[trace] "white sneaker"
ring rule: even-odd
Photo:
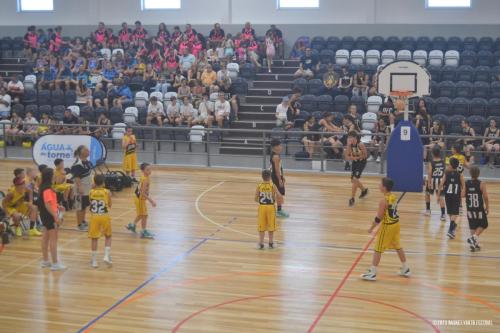
[[[431,216],[431,211],[430,210],[426,210],[424,214],[426,216]]]
[[[446,220],[446,216],[445,215],[441,215],[440,220],[443,222],[447,221]]]
[[[43,268],[47,268],[51,267],[51,265],[50,261],[43,261],[40,263],[40,267]]]
[[[67,269],[67,267],[60,263],[55,263],[57,264],[52,264],[51,267],[51,271],[61,271]]]
[[[377,163],[380,163],[381,161],[381,159],[379,155],[376,160]]]
[[[112,265],[112,261],[111,256],[104,256],[103,260],[105,264],[107,264],[110,268]]]
[[[405,270],[404,271],[402,267],[398,273],[398,275],[405,277],[410,277],[411,273],[409,268],[408,268]]]
[[[367,272],[361,275],[361,277],[363,280],[372,281],[376,281],[376,274],[374,273],[370,270],[367,271]]]
[[[371,155],[367,158],[367,162],[370,162],[374,160],[373,156]]]
[[[99,266],[99,265],[96,258],[92,258],[91,261],[91,266],[94,268],[98,268]]]

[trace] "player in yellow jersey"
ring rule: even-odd
[[[56,159],[54,162],[55,169],[54,170],[54,183],[53,188],[57,193],[61,193],[63,198],[62,204],[66,210],[70,210],[70,198],[72,198],[72,184],[67,183],[65,167],[63,159]]]
[[[112,235],[111,220],[109,213],[112,204],[110,191],[103,187],[105,180],[104,175],[99,174],[94,177],[94,183],[95,187],[89,191],[90,211],[91,217],[88,232],[89,238],[91,238],[91,245],[92,255],[91,264],[93,268],[98,268],[97,256],[98,240],[104,233],[105,239],[105,248],[103,261],[109,266],[111,266],[112,262],[110,254],[111,248],[111,239]]]
[[[129,125],[126,129],[126,132],[122,140],[122,148],[124,152],[123,161],[123,170],[129,177],[130,175],[135,182],[135,172],[137,168],[137,143],[136,138],[131,127]]]
[[[15,177],[13,180],[13,184],[8,191],[2,202],[2,207],[8,217],[12,219],[13,223],[16,228],[15,232],[16,236],[22,236],[21,222],[24,216],[30,218],[30,225],[29,236],[41,236],[41,233],[35,228],[38,215],[37,207],[33,205],[33,193],[26,185],[25,177],[26,178],[24,169],[18,168],[14,170]]]
[[[394,183],[392,179],[386,177],[382,179],[379,189],[385,197],[380,200],[378,211],[374,221],[368,231],[371,234],[376,226],[381,224],[375,243],[372,265],[368,272],[361,275],[362,280],[376,281],[377,269],[383,252],[388,249],[395,249],[397,252],[402,264],[399,275],[406,277],[410,277],[410,270],[406,262],[406,258],[405,253],[400,244],[400,231],[399,216],[397,210],[397,200],[395,195],[391,193]]]
[[[461,174],[463,173],[464,169],[465,168],[469,168],[469,163],[466,158],[461,152],[461,145],[459,144],[454,144],[451,149],[452,155],[446,158],[446,165],[447,165],[451,164],[449,162],[451,158],[456,158],[459,162],[459,167],[458,165],[457,171]]]
[[[141,177],[134,194],[134,201],[136,209],[136,217],[133,223],[130,223],[125,227],[129,230],[135,233],[136,231],[136,226],[139,221],[141,221],[141,238],[146,238],[151,239],[155,237],[147,228],[148,211],[147,208],[147,201],[149,201],[153,207],[156,207],[156,202],[149,196],[150,185],[151,165],[148,163],[142,163],[140,167],[143,175]]]
[[[258,214],[259,247],[259,249],[264,249],[264,242],[265,232],[268,231],[269,244],[269,248],[274,248],[273,236],[276,229],[276,209],[275,205],[278,199],[280,199],[281,195],[278,189],[271,180],[272,175],[270,170],[262,170],[262,177],[263,181],[258,185],[255,194],[255,201],[259,203]]]

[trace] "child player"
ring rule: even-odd
[[[352,167],[351,180],[352,186],[351,197],[349,201],[349,206],[353,206],[355,202],[354,197],[358,188],[361,190],[360,199],[364,197],[368,194],[368,189],[364,187],[360,180],[363,171],[366,165],[367,161],[367,151],[365,146],[360,140],[359,134],[354,131],[349,131],[348,136],[346,150],[346,156],[347,160],[352,162]]]
[[[456,158],[459,162],[459,166],[458,164],[457,171],[461,174],[462,174],[464,170],[464,168],[469,168],[470,166],[469,162],[468,161],[465,156],[461,152],[461,144],[457,143],[453,145],[451,149],[452,155],[447,158],[446,163],[448,165],[451,158]],[[459,205],[459,213],[463,212],[462,211],[462,200],[460,200]]]
[[[111,223],[111,218],[109,214],[109,210],[112,206],[111,195],[109,191],[104,186],[105,176],[99,174],[94,177],[94,188],[90,190],[89,195],[91,217],[88,232],[89,238],[91,238],[91,246],[92,254],[91,265],[94,269],[98,267],[97,255],[98,241],[100,237],[104,234],[105,238],[104,262],[109,266],[111,266],[112,262],[110,254],[111,248],[111,238],[112,234]]]
[[[67,182],[64,161],[61,159],[56,159],[54,162],[55,169],[54,172],[54,184],[53,188],[57,193],[61,193],[63,198],[62,204],[66,210],[70,210],[70,205],[71,207],[70,201],[72,197],[72,184],[68,183]]]
[[[455,222],[459,215],[460,205],[462,194],[464,190],[464,179],[463,174],[458,172],[459,164],[458,158],[450,158],[448,167],[440,186],[439,192],[437,198],[439,203],[440,194],[444,192],[447,213],[450,218],[450,226],[447,235],[450,239],[454,239],[457,223]]]
[[[395,249],[402,264],[399,274],[400,276],[409,277],[411,273],[406,261],[405,253],[400,244],[400,227],[396,196],[390,192],[395,184],[391,178],[383,178],[379,187],[384,197],[380,200],[377,214],[371,226],[367,232],[371,234],[376,226],[381,224],[376,240],[372,262],[372,265],[368,272],[361,275],[362,280],[376,281],[377,269],[380,262],[382,254],[386,249]]]
[[[122,148],[124,152],[123,161],[123,169],[127,175],[127,176],[131,176],[133,181],[135,181],[135,173],[137,166],[137,143],[136,138],[131,127],[128,126],[122,140]]]
[[[470,170],[471,179],[465,182],[465,189],[467,214],[471,236],[467,240],[468,243],[472,252],[480,250],[479,240],[479,236],[488,226],[488,221],[487,217],[489,209],[489,200],[485,184],[478,179],[480,172],[479,168],[472,166]]]
[[[259,203],[258,216],[259,245],[259,249],[264,249],[264,242],[265,232],[268,231],[269,243],[269,248],[274,248],[273,237],[274,232],[276,229],[276,215],[275,204],[277,200],[275,200],[281,196],[276,186],[271,182],[271,172],[268,170],[262,170],[262,182],[258,185],[255,194],[255,201]]]
[[[288,213],[281,208],[284,202],[285,190],[285,178],[283,174],[283,170],[281,161],[280,154],[282,150],[282,146],[279,139],[272,139],[270,144],[271,146],[270,162],[271,168],[271,177],[273,183],[279,191],[280,195],[277,199],[277,211],[276,215],[279,217],[289,217]]]
[[[425,197],[426,205],[426,209],[425,216],[431,216],[430,202],[430,198],[434,193],[438,194],[438,192],[445,170],[445,166],[444,162],[441,157],[441,152],[440,147],[436,145],[432,150],[432,158],[431,162],[427,166],[427,180]],[[442,195],[438,199],[441,210],[441,221],[446,221],[445,212],[446,214],[445,208],[444,199]]]
[[[137,216],[133,223],[129,223],[126,228],[131,231],[135,233],[136,231],[136,226],[139,221],[141,221],[141,238],[145,238],[152,239],[154,236],[147,228],[148,211],[147,208],[147,201],[149,201],[153,207],[156,207],[156,202],[150,197],[149,193],[150,185],[151,165],[147,163],[142,163],[140,167],[142,175],[135,191],[134,196],[134,200],[136,208],[136,212]]]

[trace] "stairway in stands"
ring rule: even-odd
[[[0,76],[4,77],[4,79],[8,82],[13,75],[22,75],[26,60],[25,58],[20,58],[14,57],[16,58],[1,58],[0,61]]]
[[[271,73],[267,73],[267,68],[263,67],[250,84],[247,96],[241,100],[239,112],[239,120],[232,122],[231,128],[236,129],[246,129],[269,130],[276,127],[275,116],[276,106],[281,102],[283,97],[291,93],[293,79],[293,75],[299,66],[299,62],[295,60],[276,60]],[[225,135],[220,148],[220,154],[249,155],[262,155],[262,133],[255,132],[236,133],[232,132]]]

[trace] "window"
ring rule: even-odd
[[[54,9],[53,0],[18,0],[17,2],[18,8],[18,12],[29,11],[53,11]]]
[[[278,8],[319,8],[319,0],[278,0]]]
[[[471,0],[426,0],[426,7],[429,8],[470,8],[471,6]]]
[[[141,6],[142,10],[149,10],[168,9],[180,9],[181,7],[181,0],[141,0]]]

